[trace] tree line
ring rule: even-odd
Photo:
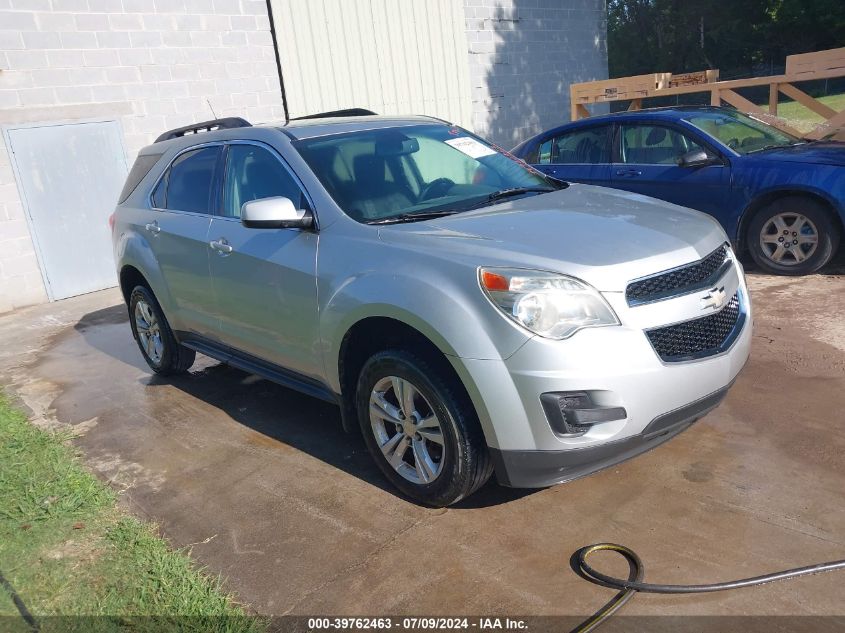
[[[657,72],[671,72],[676,73],[718,68],[723,79],[782,73],[785,55],[845,46],[845,0],[608,0],[608,60],[610,77],[617,77]]]

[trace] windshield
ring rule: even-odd
[[[704,132],[740,154],[746,154],[756,151],[793,145],[801,143],[801,140],[774,127],[739,112],[719,111],[712,112],[696,112],[684,118],[690,123]]]
[[[314,138],[296,142],[295,146],[330,194],[347,215],[360,222],[371,223],[400,217],[425,219],[436,213],[458,212],[498,201],[496,193],[504,191],[513,195],[537,193],[558,188],[543,175],[460,128],[434,124],[369,130]]]

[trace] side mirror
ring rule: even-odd
[[[718,158],[708,154],[704,149],[698,149],[686,153],[679,157],[677,161],[678,166],[694,168],[695,167],[701,167],[710,165],[721,164],[721,162]]]
[[[272,197],[247,202],[242,205],[240,219],[243,226],[250,228],[294,228],[307,229],[313,225],[313,216],[310,210],[297,209],[289,198],[283,197]]]

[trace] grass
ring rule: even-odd
[[[221,587],[220,580],[197,568],[185,551],[174,551],[156,533],[153,527],[128,516],[116,506],[116,494],[83,467],[69,441],[71,434],[46,432],[33,426],[0,395],[0,572],[14,588],[44,631],[218,631],[222,633],[257,633],[265,628],[264,621],[246,614]],[[0,630],[30,631],[7,592],[0,586]]]
[[[809,132],[817,125],[823,121],[822,117],[794,100],[778,104],[778,117],[784,118],[789,125],[801,132]],[[845,109],[845,93],[842,94],[830,95],[818,98],[818,101],[830,107],[838,112]],[[763,108],[767,112],[767,106]]]

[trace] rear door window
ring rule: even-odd
[[[178,157],[172,164],[162,182],[166,182],[166,196],[164,200],[157,199],[160,193],[157,189],[153,195],[154,206],[171,210],[199,213],[212,213],[215,206],[215,174],[221,149],[221,146],[209,146],[186,152]]]
[[[164,209],[165,207],[167,184],[167,173],[165,173],[159,181],[155,188],[151,197],[152,207],[159,209]]]
[[[542,143],[539,148],[538,159],[538,164],[602,164],[610,162],[610,156],[608,138],[609,125],[586,128],[580,129],[551,138]]]

